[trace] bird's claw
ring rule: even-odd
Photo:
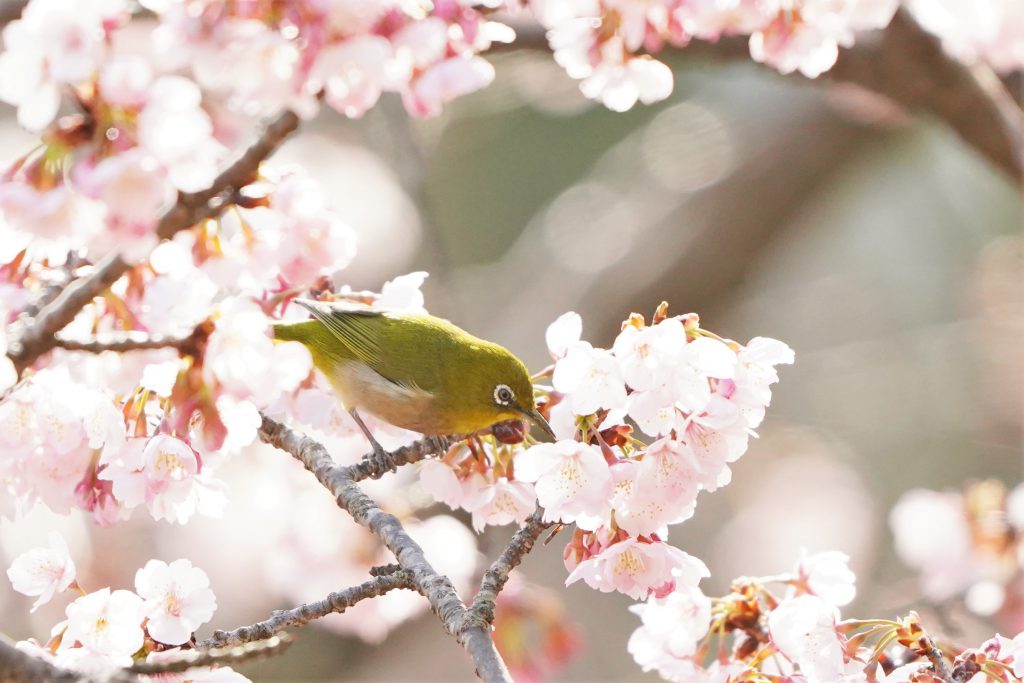
[[[449,448],[449,439],[445,436],[435,435],[431,435],[427,437],[426,436],[425,445],[428,451],[433,453],[442,454]]]

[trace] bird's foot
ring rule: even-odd
[[[370,458],[372,462],[374,469],[381,473],[388,472],[392,473],[397,472],[398,467],[390,453],[383,448],[376,440],[372,440],[371,443],[373,448],[373,452]]]
[[[425,452],[443,455],[448,450],[450,443],[448,437],[439,435],[431,435],[424,438],[424,446]]]

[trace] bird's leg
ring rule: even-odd
[[[394,471],[397,469],[391,461],[388,453],[379,443],[372,434],[359,415],[355,408],[348,411],[371,445],[375,456],[379,459],[380,469]]]

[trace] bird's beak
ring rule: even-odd
[[[522,414],[539,427],[554,440],[557,440],[557,438],[548,422],[539,411],[534,408],[529,410],[523,409],[521,410]]]

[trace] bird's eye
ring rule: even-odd
[[[494,400],[499,405],[506,406],[510,405],[514,399],[514,393],[507,385],[501,384],[496,386],[494,393]]]

